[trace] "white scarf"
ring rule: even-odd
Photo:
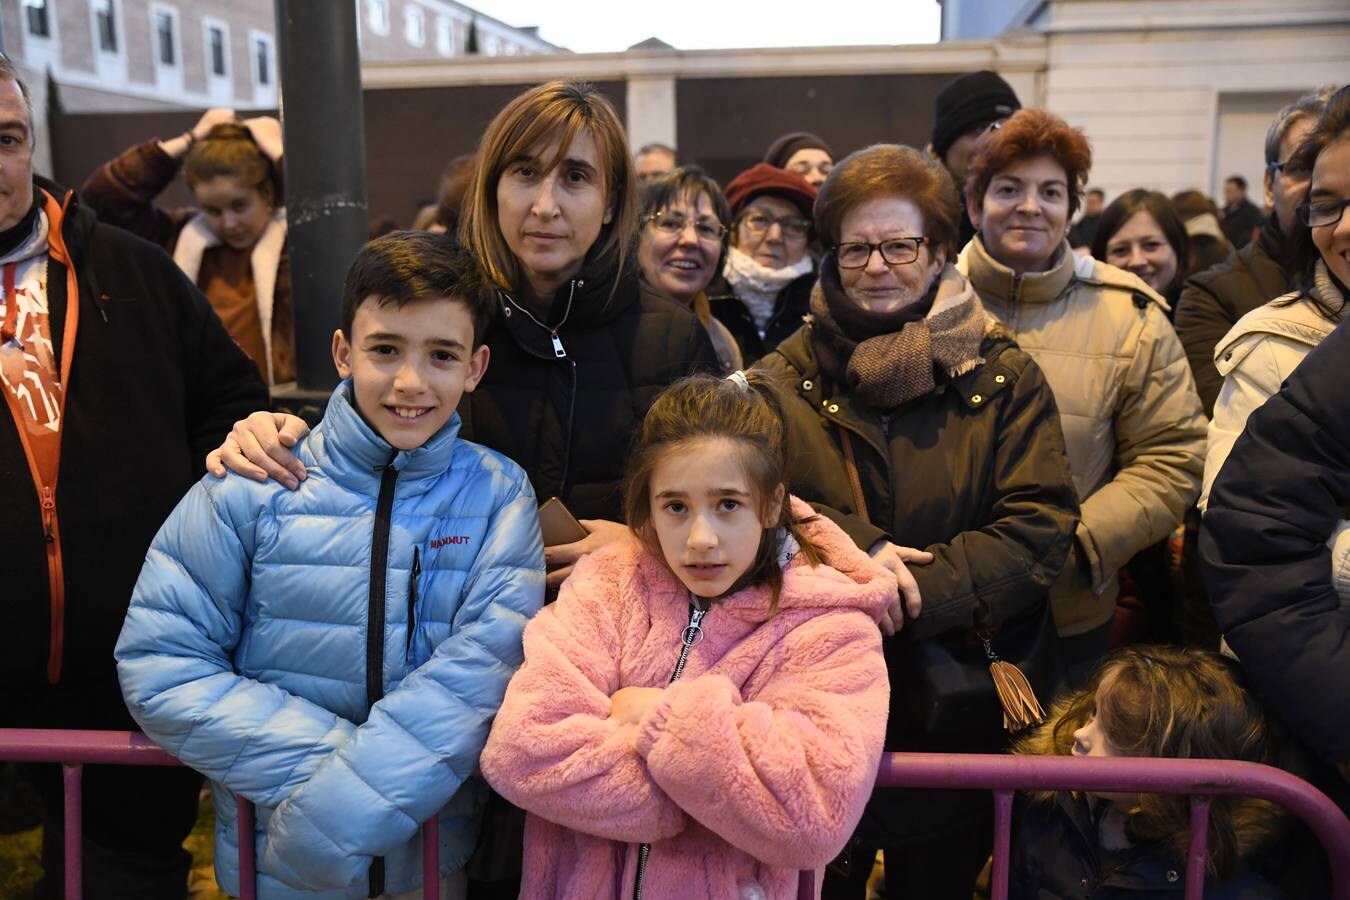
[[[251,251],[250,262],[254,282],[265,353],[268,386],[274,384],[272,368],[272,322],[277,272],[286,238],[287,224],[285,207],[278,207]],[[174,261],[191,280],[196,283],[203,255],[207,249],[220,245],[220,239],[208,226],[205,215],[199,213],[191,218],[179,234],[173,253]]]
[[[734,294],[747,308],[761,337],[774,312],[778,294],[791,282],[813,270],[814,262],[808,254],[796,263],[782,268],[768,268],[735,247],[730,247],[723,273]]]

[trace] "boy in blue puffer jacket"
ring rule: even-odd
[[[458,403],[483,377],[489,354],[482,342],[487,313],[473,259],[442,236],[403,231],[372,241],[361,250],[346,277],[341,328],[334,336],[333,355],[341,378],[322,421],[295,450],[308,472],[298,490],[234,475],[205,478],[190,491],[157,534],[146,560],[115,652],[123,693],[133,717],[159,745],[212,780],[216,795],[216,876],[223,890],[239,895],[235,794],[256,803],[260,898],[359,898],[411,891],[421,886],[419,823],[439,815],[443,896],[463,896],[463,869],[476,839],[486,788],[474,772],[510,676],[522,662],[522,630],[544,599],[544,563],[535,497],[522,469],[498,453],[459,439]]]

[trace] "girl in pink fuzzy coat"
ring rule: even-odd
[[[483,773],[499,794],[527,811],[522,898],[756,900],[795,897],[799,869],[820,869],[840,851],[860,817],[876,776],[890,693],[877,622],[898,597],[895,576],[868,558],[837,527],[785,493],[785,431],[772,389],[751,373],[722,380],[700,375],[677,382],[656,400],[647,415],[629,463],[625,511],[635,539],[613,543],[580,561],[553,603],[525,628],[525,663],[510,684],[481,760]]]

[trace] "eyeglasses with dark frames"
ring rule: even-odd
[[[1283,162],[1272,162],[1267,164],[1267,169],[1273,174],[1282,174],[1288,178],[1299,180],[1307,180],[1311,174],[1301,161],[1291,158]]]
[[[847,242],[836,245],[833,249],[838,267],[842,269],[856,269],[865,268],[869,263],[874,252],[879,252],[884,262],[889,265],[903,265],[915,262],[918,258],[920,246],[928,241],[926,237],[900,237],[888,239],[879,243],[855,242]]]
[[[681,215],[664,212],[658,212],[648,216],[645,221],[649,223],[658,231],[666,235],[675,236],[681,234],[691,223],[698,239],[709,242],[719,242],[728,229],[719,221],[709,218],[690,220]]]
[[[1350,199],[1326,199],[1304,203],[1296,208],[1297,215],[1300,221],[1308,228],[1333,226],[1341,221],[1345,208],[1350,205]]]

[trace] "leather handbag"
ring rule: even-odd
[[[895,697],[889,731],[898,728],[955,745],[1000,742],[1000,712],[1004,731],[1015,732],[1044,720],[1045,714],[1036,696],[1052,696],[1063,680],[1063,659],[1048,597],[1034,611],[996,627],[979,628],[906,642],[903,631],[897,638],[903,644],[887,655]],[[839,432],[847,473],[857,513],[867,519],[866,503],[849,433],[841,427]]]

